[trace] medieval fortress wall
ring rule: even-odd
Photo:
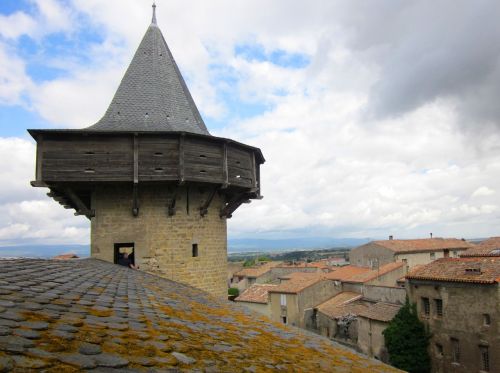
[[[97,212],[91,223],[91,257],[113,262],[115,244],[124,243],[134,243],[135,263],[143,270],[176,281],[188,284],[220,297],[227,297],[227,241],[226,218],[218,215],[225,199],[216,194],[209,206],[206,216],[201,216],[199,208],[209,196],[210,190],[196,186],[171,187],[155,185],[142,185],[139,191],[139,216],[134,218],[130,208],[132,201],[132,186],[97,186],[92,195],[92,209]],[[170,203],[177,187],[175,215],[169,216],[167,207]],[[193,257],[193,245],[197,245],[198,255]]]

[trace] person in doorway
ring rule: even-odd
[[[129,254],[125,252],[119,259],[118,262],[119,265],[125,266],[133,269],[137,269],[138,268],[134,265],[132,260],[131,259]]]

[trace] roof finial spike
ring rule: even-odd
[[[156,25],[157,24],[156,15],[156,4],[154,0],[153,2],[153,6],[152,4],[153,11],[152,20],[152,24]]]

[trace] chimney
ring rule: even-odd
[[[432,240],[433,236],[433,233],[430,233],[430,237]]]
[[[393,235],[390,235],[389,238],[389,240],[393,240]]]

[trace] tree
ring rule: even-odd
[[[419,320],[415,304],[411,304],[407,298],[405,304],[391,321],[383,333],[385,340],[385,344],[389,353],[389,359],[391,364],[400,369],[413,373],[425,373],[429,372],[431,367],[428,349],[430,335],[427,331],[424,324]]]

